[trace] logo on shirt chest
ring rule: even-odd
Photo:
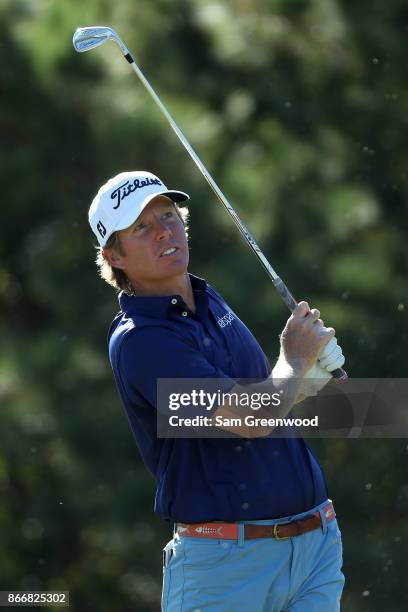
[[[232,322],[235,318],[233,314],[230,312],[225,313],[222,317],[217,318],[217,322],[221,328],[223,328],[228,325],[232,323]]]

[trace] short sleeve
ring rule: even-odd
[[[128,395],[139,394],[151,405],[157,408],[157,380],[161,378],[166,379],[217,379],[217,386],[221,392],[229,392],[237,382],[207,360],[204,354],[187,339],[170,329],[159,327],[150,327],[141,329],[134,329],[124,337],[118,359],[118,368],[121,381]]]

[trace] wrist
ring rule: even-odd
[[[273,370],[273,375],[278,378],[282,378],[287,376],[291,376],[295,378],[303,378],[307,372],[310,368],[303,358],[293,358],[289,360],[285,355],[281,353],[277,361]]]

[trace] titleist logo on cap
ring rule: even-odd
[[[136,190],[154,184],[158,185],[162,185],[162,183],[159,179],[155,178],[153,179],[147,177],[143,179],[134,179],[131,183],[129,180],[125,182],[116,188],[111,194],[111,199],[116,200],[116,204],[112,209],[118,209],[122,201],[128,196]]]

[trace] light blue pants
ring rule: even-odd
[[[340,600],[344,584],[344,576],[342,572],[342,549],[341,536],[336,519],[327,522],[323,512],[326,502],[304,513],[273,520],[251,521],[251,523],[272,525],[302,518],[318,510],[322,517],[323,524],[322,528],[285,540],[278,541],[269,537],[243,542],[243,523],[240,527],[240,537],[237,541],[175,536],[164,548],[165,556],[162,599],[162,612],[335,612],[340,610]]]

